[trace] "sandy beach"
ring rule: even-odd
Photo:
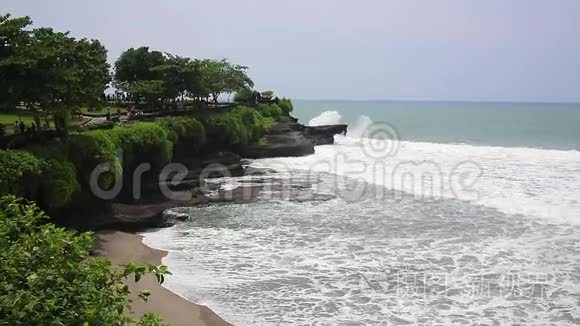
[[[131,280],[127,282],[133,295],[146,288],[152,293],[147,303],[136,299],[132,306],[135,320],[148,311],[160,314],[165,321],[171,325],[206,326],[217,326],[230,325],[207,307],[195,304],[186,300],[178,295],[157,284],[154,276],[148,275],[136,283]],[[116,264],[123,264],[131,261],[135,261],[157,265],[161,264],[161,260],[168,252],[150,248],[144,245],[140,235],[116,231],[97,232],[95,253],[100,256],[108,257]]]

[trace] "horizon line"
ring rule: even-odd
[[[295,98],[291,98],[292,100],[297,101],[316,101],[321,102],[325,101],[346,102],[393,102],[424,103],[474,103],[497,104],[558,104],[563,105],[568,104],[573,104],[580,105],[580,100],[576,101],[543,101],[521,100],[449,100],[425,99],[333,99],[325,98],[315,99]]]

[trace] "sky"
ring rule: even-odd
[[[224,58],[249,67],[248,73],[260,90],[270,89],[279,94],[297,99],[402,100],[502,101],[557,102],[580,102],[580,0],[295,0],[289,1],[241,0],[126,0],[79,1],[75,0],[1,0],[0,13],[31,16],[35,27],[50,26],[60,31],[69,31],[75,36],[99,39],[108,48],[111,64],[126,48],[142,46],[193,58]]]

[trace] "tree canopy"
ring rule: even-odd
[[[165,64],[165,58],[164,54],[158,51],[150,51],[148,47],[141,47],[136,49],[131,48],[122,53],[115,64],[115,80],[118,82],[131,82],[147,80],[159,80],[162,75],[158,72],[151,69],[153,68]]]
[[[28,45],[30,41],[30,37],[29,32],[24,29],[32,23],[29,17],[12,18],[8,14],[0,17],[0,109],[13,109],[16,105],[18,101],[19,93],[22,89],[22,85],[16,83],[15,77],[18,76],[19,68],[15,61],[15,55],[19,49]]]
[[[41,128],[40,115],[52,115],[57,125],[62,125],[65,117],[78,107],[84,105],[93,106],[99,103],[110,79],[107,52],[103,45],[97,40],[79,39],[70,36],[68,32],[57,32],[50,28],[26,29],[32,22],[29,17],[15,18],[5,15],[0,18],[0,85],[3,91],[0,107],[11,110],[19,103],[23,103],[34,115],[37,128]]]
[[[111,80],[110,67],[107,62],[107,51],[100,41],[73,37],[67,32],[56,31],[51,28],[31,28],[32,20],[28,17],[13,17],[9,15],[0,16],[0,110],[14,110],[21,104],[33,113],[37,129],[41,128],[41,116],[52,116],[55,120],[55,125],[66,130],[65,118],[82,106],[95,107],[101,103],[106,88]],[[145,47],[127,49],[116,61],[114,67],[114,86],[128,95],[132,101],[152,106],[175,102],[186,98],[196,100],[211,98],[216,103],[221,94],[237,92],[255,86],[247,74],[247,67],[235,64],[225,59],[218,60],[186,58],[150,49]]]
[[[211,60],[207,59],[202,61],[201,60],[202,83],[207,92],[212,95],[214,102],[216,102],[221,94],[235,92],[249,87],[250,88],[254,86],[253,82],[246,74],[247,67],[233,64],[225,59],[219,60]]]
[[[136,49],[132,48],[125,51],[115,63],[115,85],[130,95],[135,101],[153,104],[157,102],[172,101],[186,97],[197,99],[211,97],[215,103],[222,93],[231,93],[254,85],[252,81],[246,74],[247,67],[233,64],[227,60],[195,59],[187,58],[151,50],[147,47],[141,47]]]

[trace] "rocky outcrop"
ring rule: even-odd
[[[242,148],[241,155],[248,158],[286,157],[295,156],[302,156],[314,153],[314,146],[320,145],[333,144],[335,135],[340,134],[346,134],[347,129],[347,125],[342,124],[338,125],[316,126],[312,127],[303,125],[295,122],[289,122],[285,123],[279,123],[269,130],[261,142]]]
[[[302,156],[314,153],[314,146],[334,143],[334,136],[338,134],[345,134],[347,130],[347,125],[305,126],[291,120],[290,122],[280,123],[270,129],[261,142],[241,149],[238,154],[230,152],[198,153],[194,156],[179,152],[173,163],[179,163],[187,168],[187,175],[177,183],[170,175],[168,180],[152,179],[148,182],[144,182],[140,199],[136,200],[125,198],[108,204],[110,208],[100,213],[87,215],[81,220],[77,219],[63,220],[59,224],[82,230],[94,230],[111,229],[132,231],[155,227],[169,227],[182,217],[164,213],[167,209],[179,206],[193,206],[221,202],[248,202],[256,198],[263,187],[258,186],[247,186],[232,190],[228,193],[218,192],[217,197],[213,198],[208,197],[200,191],[200,175],[203,171],[204,177],[215,177],[266,174],[271,171],[244,168],[244,162],[241,157],[256,158]],[[165,197],[160,190],[160,185],[164,185],[176,194],[183,194],[186,200],[172,200]],[[305,200],[302,195],[296,194],[293,199],[298,201]],[[317,195],[316,200],[328,200],[333,199]],[[304,197],[311,201],[311,197]],[[131,188],[127,193],[132,193]]]
[[[334,136],[339,134],[346,135],[347,131],[347,124],[339,124],[337,125],[308,126],[304,127],[304,132],[307,138],[311,139],[315,145],[325,145],[334,143]]]

